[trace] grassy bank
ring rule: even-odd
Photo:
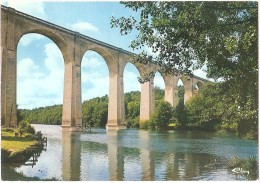
[[[228,169],[241,168],[246,171],[248,171],[248,176],[249,180],[257,180],[259,176],[258,173],[258,162],[256,158],[257,157],[251,157],[243,159],[241,159],[237,157],[234,157],[230,159],[228,163]]]
[[[25,157],[23,156],[27,156],[26,150],[30,148],[32,146],[36,145],[38,142],[35,137],[31,134],[26,133],[21,136],[15,136],[15,133],[18,131],[15,129],[7,129],[3,128],[1,131],[1,154],[2,154],[1,158],[3,162],[14,160],[15,161],[23,161]]]

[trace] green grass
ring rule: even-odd
[[[16,137],[15,135],[15,131],[18,131],[14,129],[14,131],[10,130],[2,129],[1,132],[1,148],[7,151],[11,152],[11,154],[23,151],[33,145],[37,144],[37,140],[32,135],[26,134],[25,134],[20,137]]]
[[[230,159],[228,163],[228,168],[231,169],[239,167],[237,168],[243,168],[243,170],[251,172],[249,173],[249,178],[251,180],[257,180],[259,176],[258,173],[258,163],[256,158],[254,157],[249,157],[244,159],[236,158],[238,157],[234,157]]]

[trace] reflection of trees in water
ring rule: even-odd
[[[42,144],[37,145],[33,146],[29,149],[27,150],[30,151],[31,157],[22,165],[27,166],[31,166],[33,167],[38,162],[38,158],[39,158],[43,150],[46,151],[47,149],[47,147]],[[47,143],[46,144],[47,146]]]
[[[17,163],[17,162],[2,163],[1,166],[1,170],[2,180],[15,181],[19,180],[26,181],[30,180],[31,181],[36,180],[40,180],[39,178],[35,177],[28,177],[26,176],[22,173],[17,173],[14,168],[20,167],[23,166],[30,166],[33,168],[36,164],[38,162],[38,158],[39,158],[42,152],[47,150],[47,147],[42,144],[39,144],[35,145],[30,147],[32,148],[27,149],[22,156],[24,156],[25,159],[22,161]],[[50,180],[56,180],[53,178],[51,179],[47,179]]]
[[[42,181],[43,180],[37,177],[28,177],[24,175],[24,174],[20,172],[16,172],[14,168],[9,166],[5,166],[4,169],[2,166],[1,170],[1,173],[2,177],[1,177],[3,181],[18,181],[16,180],[23,181],[40,181],[40,180]],[[44,181],[59,181],[55,178],[51,178],[49,179],[44,179]]]
[[[206,176],[210,176],[212,171],[217,171],[217,169],[226,169],[225,161],[219,157],[213,155],[201,153],[192,153],[182,152],[184,149],[177,149],[177,147],[165,148],[167,149],[161,148],[162,149],[155,148],[149,139],[151,137],[143,134],[140,138],[139,145],[135,145],[139,148],[124,147],[128,145],[122,143],[120,134],[119,136],[116,131],[112,133],[107,133],[104,143],[85,141],[80,141],[79,136],[70,137],[68,136],[63,138],[63,180],[77,180],[93,178],[97,177],[102,180],[131,180],[131,175],[128,175],[130,170],[131,174],[134,166],[134,172],[137,172],[134,178],[136,181],[138,176],[141,180],[157,180],[159,176],[159,180],[194,180],[194,179]],[[106,172],[102,175],[96,173],[101,167]],[[188,143],[189,148],[193,148],[194,144]],[[103,165],[96,165],[102,161]],[[82,160],[81,156],[83,156],[84,162],[81,162]],[[142,148],[141,148],[143,144],[147,144]],[[163,151],[165,150],[171,150],[169,151]]]
[[[136,163],[140,168],[140,179],[143,180],[156,180],[157,174],[164,174],[163,180],[191,180],[195,177],[200,176],[205,170],[204,166],[214,162],[215,157],[207,154],[173,153],[166,153],[155,151],[150,151],[149,148],[153,148],[152,144],[149,144],[149,136],[142,135],[141,142],[140,144],[146,143],[145,148],[140,148],[123,147],[122,145],[126,146],[126,144],[120,144],[120,136],[115,134],[109,134],[107,144],[103,144],[94,142],[82,142],[82,150],[90,155],[94,157],[98,157],[101,155],[107,156],[108,170],[109,176],[109,180],[124,180],[127,176],[127,172],[128,166],[132,165]],[[163,166],[165,169],[161,170]],[[138,177],[139,175],[135,175]]]
[[[167,163],[166,164],[166,170],[165,179],[168,180],[180,180],[180,176],[179,171],[180,171],[179,169],[180,159],[182,159],[182,157],[178,154],[171,153],[165,158]]]

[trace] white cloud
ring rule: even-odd
[[[6,0],[1,0],[0,3],[2,5],[7,6],[8,5],[8,1]]]
[[[101,60],[96,57],[89,57],[91,58],[84,56],[82,60],[82,62],[81,66],[83,70],[86,69],[92,68],[93,69],[98,68],[103,65],[102,62],[102,60]]]
[[[158,86],[159,88],[164,89],[165,87],[165,83],[163,78],[159,72],[156,72],[154,79],[154,86]]]
[[[86,86],[85,91],[87,92],[82,92],[82,101],[90,99],[96,97],[100,97],[106,95],[108,95],[109,89],[109,78],[107,75],[106,77],[94,78],[96,77],[91,78],[91,82],[93,85],[92,87],[88,88]],[[83,86],[81,87],[84,87],[84,83]]]
[[[206,74],[207,76],[207,73],[201,69],[197,69],[199,70],[194,70],[193,73],[194,75],[202,78],[207,79]]]
[[[72,24],[68,24],[67,27],[75,31],[82,33],[89,32],[87,31],[94,32],[99,32],[99,29],[95,26],[92,24],[88,22],[79,21],[77,22]]]
[[[29,109],[37,107],[46,106],[57,104],[62,104],[63,100],[64,66],[62,56],[60,51],[58,47],[53,43],[49,43],[44,46],[44,51],[46,55],[44,62],[45,68],[40,67],[40,65],[35,62],[30,58],[26,58],[18,61],[18,76],[17,91],[18,89],[17,96],[17,102],[20,108],[27,108]]]
[[[82,60],[81,69],[82,92],[82,101],[90,99],[96,97],[100,97],[108,94],[109,90],[109,74],[108,67],[105,61],[98,53],[91,51],[84,55],[84,56]]]
[[[177,86],[183,86],[184,84],[182,80],[180,78],[177,83]]]
[[[37,66],[31,58],[25,58],[21,60],[18,63],[18,69],[19,67],[17,74],[18,78],[22,79],[31,78],[39,78],[43,76],[43,74],[40,70],[38,64]]]
[[[17,10],[33,16],[46,20],[47,18],[47,16],[44,9],[44,2],[40,1],[28,1],[30,0],[25,1],[9,0],[5,4],[5,5],[13,8]]]
[[[132,91],[141,91],[141,86],[138,80],[139,75],[140,76],[139,72],[136,67],[132,64],[131,63],[127,63],[124,69],[123,77],[124,87],[124,93]]]
[[[124,93],[132,91],[141,91],[141,86],[137,78],[139,75],[126,69],[125,69],[123,77],[124,81]]]
[[[61,65],[63,69],[63,58],[61,52],[57,46],[53,43],[49,43],[45,45],[45,47],[44,51],[47,57],[46,58],[44,62],[47,69],[52,72],[57,72],[61,70]]]
[[[145,45],[144,47],[144,51],[148,52],[146,53],[148,54],[152,56],[152,57],[156,57],[159,56],[159,52],[158,50],[155,54],[152,49],[152,48]]]
[[[21,46],[26,46],[30,45],[33,41],[40,40],[46,37],[44,36],[39,34],[31,33],[28,35],[26,35],[21,38],[19,42],[19,44],[23,45]]]

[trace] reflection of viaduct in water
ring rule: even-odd
[[[2,126],[9,125],[16,126],[17,122],[16,93],[16,76],[17,64],[16,60],[17,46],[22,36],[29,33],[37,33],[45,36],[51,39],[59,48],[63,56],[64,62],[64,84],[63,105],[62,124],[63,130],[73,131],[82,125],[81,89],[81,63],[84,53],[89,50],[97,51],[105,60],[108,66],[109,72],[109,94],[108,115],[107,128],[115,128],[117,129],[124,128],[125,116],[123,82],[123,73],[125,66],[130,60],[132,53],[102,42],[56,25],[20,12],[12,8],[1,6],[1,34],[2,38],[1,43],[2,48],[1,77],[1,120]],[[169,102],[172,106],[176,106],[178,99],[177,81],[182,78],[185,91],[185,102],[194,94],[196,84],[205,82],[207,80],[197,77],[189,77],[180,75],[176,76],[172,75],[163,75],[165,86],[165,100]],[[153,78],[149,81],[141,84],[141,92],[140,121],[148,120],[154,109]],[[137,68],[142,78],[146,73],[157,72],[160,68],[153,64],[149,64],[145,65],[133,63]]]
[[[80,135],[77,133],[62,133],[62,179],[65,181],[75,180],[73,181],[81,180],[81,175],[82,171],[81,167],[82,161],[81,154],[82,156],[82,150],[84,150],[91,154],[93,157],[97,156],[101,154],[107,154],[108,162],[108,179],[111,181],[117,181],[115,180],[123,181],[127,172],[125,171],[126,167],[124,167],[125,163],[126,156],[131,156],[130,158],[140,159],[141,163],[141,169],[142,171],[141,180],[154,180],[155,164],[153,157],[148,149],[127,148],[119,145],[119,136],[120,131],[114,131],[114,130],[107,133],[108,140],[106,145],[102,144],[96,145],[99,143],[92,142],[88,142],[85,144],[80,141]],[[91,170],[91,164],[87,164],[86,166],[90,166]],[[97,145],[100,148],[96,148]],[[128,151],[127,149],[132,149]]]
[[[89,142],[82,142],[80,139],[80,134],[76,133],[62,133],[62,178],[64,181],[89,179],[94,181],[98,176],[98,180],[106,180],[115,181],[131,180],[128,170],[133,171],[132,164],[127,161],[134,160],[135,163],[134,167],[138,169],[139,175],[135,174],[134,180],[152,181],[157,180],[159,175],[161,180],[190,180],[195,177],[199,177],[203,172],[203,167],[209,163],[214,158],[208,155],[183,153],[166,153],[161,157],[163,153],[158,153],[153,150],[152,144],[149,144],[149,133],[144,133],[140,132],[139,137],[138,147],[124,147],[120,138],[119,131],[109,131],[107,134],[107,143]],[[106,157],[102,161],[103,165],[97,165],[92,159],[100,159],[100,155]],[[108,175],[104,173],[104,168]],[[91,170],[93,170],[95,175],[93,175]],[[99,174],[102,171],[104,175]],[[160,161],[156,161],[157,157]],[[86,158],[87,155],[90,159]],[[83,160],[85,155],[85,161]]]
[[[76,180],[80,180],[80,174],[81,156],[81,143],[79,137],[80,137],[79,134],[75,133],[64,133],[63,131],[62,136],[62,179],[65,181]]]

